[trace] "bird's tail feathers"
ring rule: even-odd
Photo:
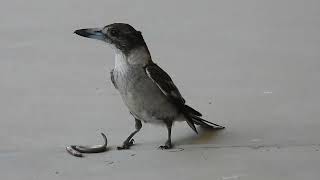
[[[220,129],[224,129],[225,127],[211,122],[206,120],[202,118],[191,114],[192,115],[189,115],[195,124],[199,125],[205,128]]]
[[[195,126],[195,123],[191,117],[191,116],[185,114],[186,121],[188,125],[192,128],[194,132],[198,134],[198,132]]]
[[[191,107],[187,105],[184,105],[184,109],[183,107],[184,111],[185,112],[189,114],[195,115],[196,116],[200,116],[201,118],[202,114],[201,113]]]
[[[186,121],[191,128],[197,133],[198,133],[196,128],[194,124],[199,125],[205,128],[216,129],[222,129],[226,128],[222,126],[211,122],[206,120],[202,118],[201,119],[202,114],[196,110],[191,107],[187,105],[184,105],[182,109],[183,111],[183,113],[186,119]]]

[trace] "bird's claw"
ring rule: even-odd
[[[117,149],[119,150],[130,149],[130,148],[134,143],[134,139],[129,140],[131,141],[125,141],[122,146],[118,146]]]
[[[171,143],[166,143],[165,145],[159,146],[159,149],[165,150],[166,149],[171,149],[173,147]]]

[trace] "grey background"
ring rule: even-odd
[[[319,120],[320,64],[320,2],[315,0],[271,0],[159,1],[114,1],[57,0],[53,1],[31,0],[1,0],[0,12],[0,175],[1,179],[137,179],[258,179],[318,179],[320,162]],[[142,32],[155,61],[170,74],[188,103],[201,111],[206,119],[226,126],[226,130],[214,132],[202,131],[197,137],[185,123],[177,123],[173,130],[173,141],[177,148],[170,151],[161,151],[156,148],[166,140],[166,132],[164,128],[146,124],[136,138],[137,145],[127,151],[114,150],[134,128],[134,122],[111,83],[109,73],[114,64],[113,51],[103,43],[78,37],[72,33],[75,29],[103,26],[114,22],[127,22]],[[81,160],[65,153],[64,146],[71,144],[99,144],[99,132],[106,132],[111,150],[102,154],[89,155]]]

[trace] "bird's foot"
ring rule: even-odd
[[[127,140],[124,142],[122,146],[118,146],[117,149],[120,150],[130,149],[130,148],[134,143],[134,139],[132,139],[128,141]]]
[[[171,149],[173,147],[171,143],[172,142],[166,142],[165,145],[159,146],[159,149],[165,150],[166,149]]]

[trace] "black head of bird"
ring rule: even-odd
[[[76,34],[85,37],[100,40],[112,45],[121,51],[126,54],[130,52],[130,50],[137,48],[141,46],[145,46],[145,42],[140,31],[135,30],[131,25],[123,23],[114,23],[101,28],[94,28],[80,29],[75,31]]]

